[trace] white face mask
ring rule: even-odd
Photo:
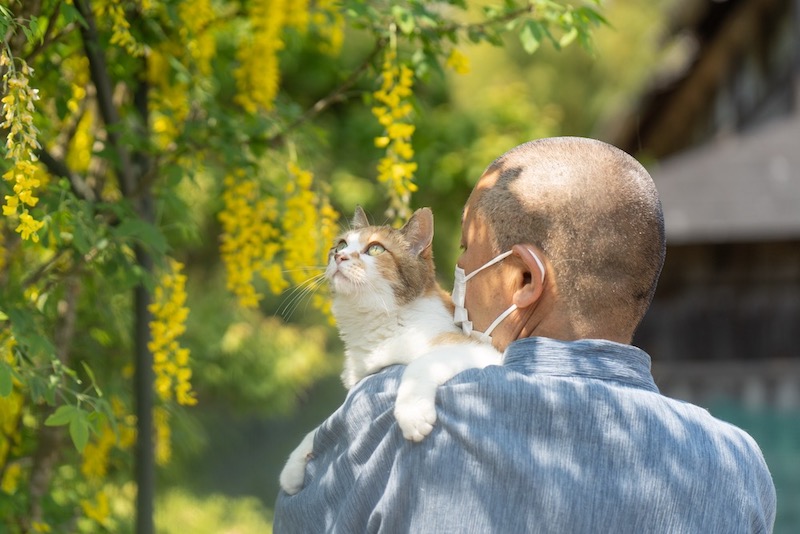
[[[513,253],[510,250],[497,256],[474,271],[467,275],[463,269],[456,264],[454,286],[452,294],[452,300],[455,306],[454,317],[454,321],[457,326],[461,326],[463,333],[485,343],[491,343],[491,332],[509,315],[518,308],[514,303],[498,316],[484,332],[474,330],[472,323],[468,318],[468,312],[464,305],[465,301],[466,287],[467,281],[483,270],[498,263]],[[528,249],[542,272],[542,284],[544,280],[545,269],[543,264],[536,254],[530,249]]]

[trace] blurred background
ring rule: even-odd
[[[442,285],[452,287],[451,271],[457,256],[460,211],[473,183],[493,159],[516,144],[538,137],[559,135],[596,136],[633,154],[650,169],[663,198],[668,241],[667,259],[655,301],[634,342],[652,355],[655,379],[664,394],[696,403],[748,431],[760,443],[779,492],[776,533],[800,532],[800,117],[797,112],[800,83],[800,3],[794,0],[629,0],[604,2],[603,13],[611,24],[596,31],[594,55],[579,48],[543,49],[530,57],[511,39],[503,48],[480,46],[464,49],[472,67],[468,74],[432,78],[417,88],[418,120],[413,142],[420,168],[413,207],[432,206],[436,219],[435,254]],[[346,394],[338,379],[342,351],[334,329],[316,326],[310,337],[306,325],[321,323],[304,304],[280,319],[263,319],[262,330],[228,324],[219,314],[213,291],[222,292],[222,278],[210,258],[214,249],[197,248],[188,276],[206,289],[190,303],[189,344],[194,354],[206,353],[217,365],[204,366],[196,382],[201,398],[174,463],[161,474],[159,510],[171,510],[160,525],[191,525],[190,520],[173,515],[199,504],[223,526],[226,513],[269,519],[278,488],[277,477],[286,456],[305,434],[338,406]],[[367,123],[369,111],[356,104],[339,108],[324,118],[335,133],[325,149],[336,161],[331,177],[333,200],[345,215],[360,202],[377,221],[382,218],[382,197],[368,177],[376,157]],[[308,388],[288,392],[269,382],[273,375],[265,352],[319,350]],[[329,80],[302,55],[296,66],[286,69],[285,84],[323,94]],[[280,317],[290,295],[267,301],[261,311]],[[357,36],[347,36],[344,54],[362,57]]]

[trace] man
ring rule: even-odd
[[[404,440],[392,413],[402,367],[394,366],[368,377],[351,390],[343,406],[320,427],[306,472],[306,487],[295,496],[280,495],[275,509],[275,532],[498,533],[556,532],[719,533],[771,532],[777,499],[770,474],[758,446],[745,432],[712,417],[703,409],[661,396],[650,374],[650,357],[629,343],[651,300],[664,258],[665,242],[661,207],[651,178],[632,157],[602,142],[577,138],[555,138],[526,143],[501,156],[483,174],[466,204],[462,224],[462,248],[456,279],[467,312],[455,315],[466,328],[504,352],[504,365],[465,371],[438,389],[436,428],[421,444]]]

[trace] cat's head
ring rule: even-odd
[[[433,234],[433,215],[429,208],[418,209],[401,229],[395,229],[389,226],[378,226],[370,225],[362,208],[357,206],[352,222],[352,228],[337,237],[329,253],[326,275],[335,299],[348,299],[363,307],[390,311],[436,289],[435,272],[431,249]]]

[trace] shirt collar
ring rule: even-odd
[[[579,377],[613,381],[625,385],[658,392],[650,370],[650,356],[639,348],[606,340],[588,339],[573,341],[564,341],[541,337],[534,337],[518,340],[509,345],[504,354],[504,366],[524,374],[535,374],[562,377]]]

